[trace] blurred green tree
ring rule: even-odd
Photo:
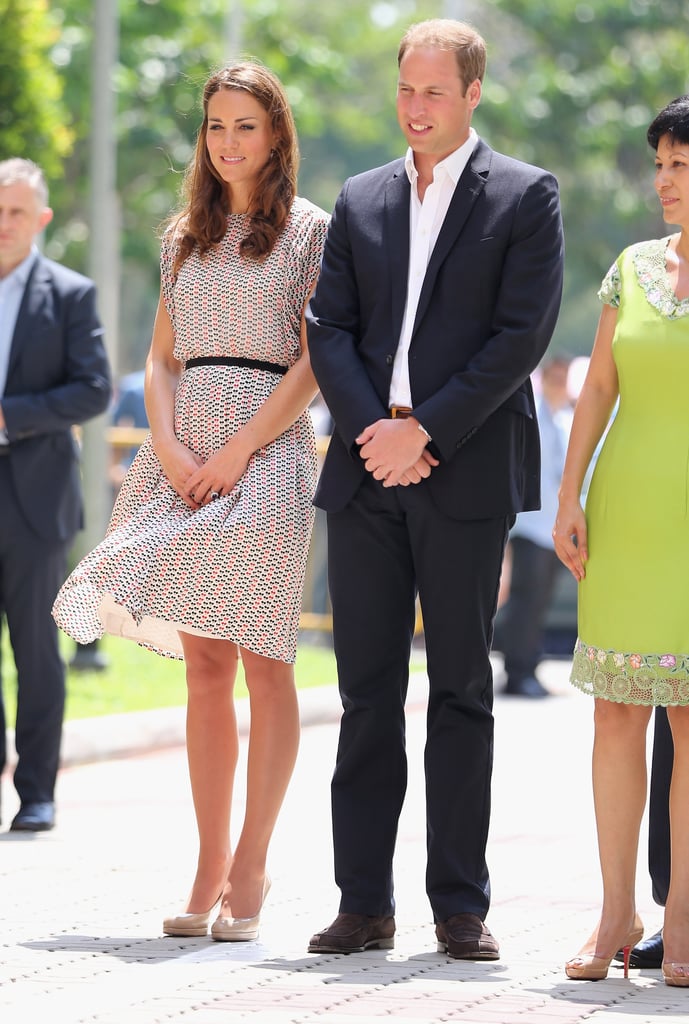
[[[47,0],[0,0],[0,157],[0,161],[17,155],[34,160],[42,167],[49,181],[62,173],[62,162],[72,146],[72,135],[65,106],[62,101],[62,77],[50,59],[50,51],[59,36],[58,24],[50,15]]]
[[[118,191],[121,211],[123,303],[119,344],[120,366],[123,372],[140,366],[147,350],[157,294],[159,227],[176,204],[183,171],[191,155],[200,118],[200,93],[210,70],[238,56],[254,55],[276,71],[286,84],[298,124],[302,154],[299,192],[329,210],[346,175],[396,155],[401,147],[394,115],[395,53],[401,30],[409,21],[437,13],[437,2],[350,0],[345,7],[298,0],[207,0],[191,7],[183,0],[119,0],[119,61],[112,80],[118,95],[118,114],[114,127],[118,142]],[[51,11],[62,30],[51,54],[65,81],[65,102],[75,122],[75,143],[54,200],[62,212],[48,244],[51,255],[78,267],[85,267],[88,237],[86,211],[90,109],[90,50],[92,7],[90,0],[54,0]],[[240,54],[231,52],[233,10],[241,19]]]
[[[657,111],[673,98],[689,91],[689,3],[685,0],[484,0],[480,3],[463,3],[464,15],[484,33],[489,44],[489,59],[484,96],[473,123],[493,146],[555,171],[560,183],[567,247],[565,295],[555,341],[576,352],[589,352],[600,308],[596,293],[603,275],[622,248],[639,238],[663,235],[665,230],[653,186],[653,154],[646,143],[645,130]]]
[[[120,365],[123,372],[140,366],[147,350],[157,290],[158,229],[174,205],[200,120],[200,90],[210,70],[237,56],[233,15],[241,27],[240,55],[256,55],[286,82],[299,130],[302,153],[300,192],[328,210],[346,176],[399,155],[404,149],[394,112],[397,44],[404,27],[412,21],[435,16],[459,17],[474,23],[488,41],[489,61],[483,99],[474,119],[478,131],[496,148],[552,169],[560,180],[567,241],[566,293],[555,343],[582,352],[589,349],[599,309],[595,294],[603,273],[625,243],[665,231],[652,191],[652,156],[645,142],[645,127],[662,104],[689,88],[689,2],[682,0],[352,0],[343,5],[306,0],[202,0],[191,6],[183,0],[118,0],[120,53],[112,84],[117,93],[118,189],[121,210],[122,294]],[[86,266],[90,112],[90,51],[93,3],[85,0],[0,0],[3,29],[0,50],[0,139],[41,159],[65,160],[51,188],[57,216],[47,244],[50,254],[80,268]],[[49,117],[27,130],[26,98],[53,104]],[[43,85],[43,74],[57,76],[63,84],[62,110],[53,82]],[[51,60],[27,65],[29,44],[38,55],[49,51]]]

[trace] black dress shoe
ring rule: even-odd
[[[499,960],[499,944],[485,924],[477,915],[469,913],[454,914],[444,922],[438,922],[436,926],[437,948],[438,952],[446,952],[451,958],[469,960]]]
[[[51,830],[55,824],[55,805],[51,802],[24,803],[10,825],[10,831],[30,831],[34,832]]]
[[[643,940],[633,947],[630,953],[629,966],[636,968],[660,969],[662,965],[664,952],[662,929],[653,935]],[[623,953],[621,949],[614,957],[615,961],[623,962]]]
[[[329,927],[312,936],[308,948],[308,952],[347,953],[362,952],[370,948],[389,949],[394,948],[395,921],[393,916],[376,917],[358,914],[340,913]]]
[[[503,692],[507,695],[519,696],[533,698],[540,698],[550,696],[550,692],[533,676],[528,676],[520,679],[508,679],[507,683]]]

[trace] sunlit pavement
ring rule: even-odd
[[[539,675],[555,696],[542,700],[497,696],[493,814],[489,852],[494,902],[488,922],[501,944],[502,959],[494,963],[457,962],[438,952],[424,891],[424,824],[422,759],[425,679],[417,676],[410,690],[408,725],[410,785],[401,821],[396,861],[397,931],[395,949],[348,956],[306,954],[309,935],[335,917],[338,897],[332,878],[328,785],[337,739],[338,699],[332,686],[302,696],[304,726],[298,766],[271,850],[269,867],[273,882],[257,942],[232,944],[161,937],[162,916],[181,910],[193,872],[196,840],[183,747],[145,748],[177,741],[181,718],[167,713],[107,721],[70,730],[65,743],[67,760],[97,753],[110,759],[64,768],[59,779],[57,829],[37,836],[5,831],[17,806],[10,780],[3,779],[3,823],[0,835],[0,1017],[8,1024],[43,1021],[59,1024],[155,1024],[159,1022],[305,1024],[321,1019],[336,1024],[389,1019],[398,1024],[462,1021],[468,1024],[568,1024],[579,1020],[601,1024],[685,1024],[689,1014],[689,991],[665,987],[659,971],[632,971],[628,982],[616,967],[605,982],[568,982],[561,966],[579,948],[596,923],[600,891],[590,789],[591,701],[567,687],[567,662],[544,662]],[[663,914],[650,897],[644,831],[639,862],[639,906],[650,934],[659,927]],[[142,751],[118,757],[109,756],[138,746]]]

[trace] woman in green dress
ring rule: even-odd
[[[579,636],[573,657],[572,683],[595,698],[593,766],[594,799],[603,885],[603,906],[599,924],[578,955],[566,964],[567,977],[594,980],[606,977],[612,956],[623,947],[627,977],[629,948],[641,939],[643,928],[635,909],[635,874],[640,825],[646,798],[646,732],[653,707],[667,707],[675,748],[670,804],[671,838],[671,882],[665,911],[663,976],[668,985],[689,986],[689,590],[689,94],[667,105],[649,126],[647,138],[655,153],[655,185],[666,224],[680,225],[679,233],[631,245],[619,256],[604,279],[599,295],[604,304],[585,383],[577,404],[560,493],[559,509],[553,534],[558,555],[579,582]],[[619,399],[618,410],[602,445],[583,512],[580,496],[585,473]]]

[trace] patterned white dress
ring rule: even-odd
[[[313,519],[312,501],[317,470],[314,432],[308,410],[285,432],[251,457],[246,472],[231,493],[194,511],[185,505],[164,475],[148,435],[122,483],[105,539],[77,565],[59,592],[52,612],[59,626],[81,644],[90,642],[107,632],[132,639],[164,656],[182,658],[180,632],[230,640],[260,655],[290,663],[295,661],[304,574]],[[299,358],[301,313],[310,287],[317,276],[329,216],[306,200],[296,198],[285,228],[271,253],[262,263],[239,256],[239,245],[250,223],[245,215],[229,215],[226,237],[202,260],[195,251],[174,276],[175,240],[167,234],[161,248],[162,295],[174,329],[175,357],[181,362],[204,357],[233,357],[290,366]],[[204,365],[185,368],[175,398],[175,431],[180,440],[205,460],[247,422],[281,380],[281,374],[245,366]]]

